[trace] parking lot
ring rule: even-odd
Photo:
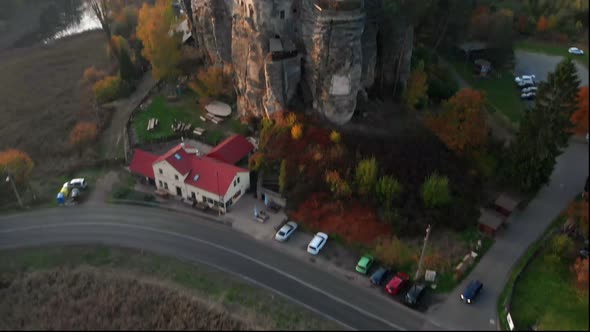
[[[515,53],[515,58],[516,62],[514,75],[518,76],[535,74],[537,81],[545,81],[549,73],[553,71],[557,65],[563,58],[562,56],[555,56],[536,53],[526,51],[516,50]],[[581,82],[581,86],[588,85],[589,79],[588,69],[578,61],[574,61]]]
[[[392,296],[385,291],[384,287],[394,276],[397,271],[393,270],[379,287],[372,285],[369,280],[370,275],[378,269],[379,263],[372,264],[367,275],[363,275],[355,271],[355,267],[360,257],[332,239],[328,239],[326,244],[317,256],[313,256],[307,253],[307,246],[314,236],[304,231],[300,228],[294,232],[286,242],[279,242],[274,239],[276,233],[286,220],[286,215],[282,210],[277,213],[267,211],[269,218],[266,222],[260,223],[254,220],[254,205],[259,210],[265,210],[263,202],[254,198],[251,194],[244,196],[238,201],[229,214],[233,221],[233,228],[254,237],[259,240],[264,241],[273,248],[287,252],[300,259],[305,263],[311,264],[342,278],[360,287],[370,288],[374,291],[391,300],[403,303],[405,294],[409,287],[404,288],[398,295]],[[430,307],[443,301],[447,296],[434,293],[431,289],[427,289],[419,304],[415,309],[424,312]],[[414,271],[402,271],[412,276]]]

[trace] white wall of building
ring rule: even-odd
[[[229,188],[224,198],[224,202],[228,202],[232,198],[232,205],[239,200],[250,187],[250,177],[249,172],[241,172],[237,174]]]
[[[176,169],[165,160],[152,164],[155,177],[155,180],[157,188],[167,190],[170,194],[177,197],[177,188],[178,186],[181,190],[182,197],[187,197],[187,193],[184,182],[185,178],[185,174],[180,174]]]

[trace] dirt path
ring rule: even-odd
[[[111,124],[102,134],[100,142],[104,152],[104,158],[110,159],[123,158],[124,156],[124,149],[123,145],[126,139],[124,132],[127,121],[133,111],[150,91],[157,83],[157,81],[153,79],[150,70],[150,72],[145,73],[133,94],[127,98],[109,104],[115,108],[114,114],[111,120]]]
[[[492,132],[492,135],[498,139],[500,139],[506,143],[509,143],[516,136],[508,129],[495,117],[489,112],[485,112],[486,116],[487,123],[490,128]],[[467,88],[472,88],[470,84],[461,77],[453,67],[453,66],[448,63],[444,59],[440,58],[440,61],[442,65],[448,68],[451,73],[458,84],[460,89]]]
[[[94,188],[91,188],[92,191],[85,204],[95,206],[106,205],[108,196],[112,190],[114,185],[119,182],[119,171],[112,170],[107,173],[98,179]]]

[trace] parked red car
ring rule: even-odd
[[[395,276],[385,287],[386,291],[391,295],[394,296],[397,294],[404,288],[409,284],[409,276],[406,274],[402,272],[398,272]]]

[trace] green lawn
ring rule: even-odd
[[[528,40],[524,41],[520,41],[515,43],[515,49],[525,50],[538,53],[542,53],[550,55],[555,55],[567,57],[578,61],[583,64],[588,68],[589,66],[589,57],[587,48],[584,49],[584,55],[573,55],[568,53],[569,46],[560,45],[541,41],[533,41]]]
[[[167,283],[182,286],[185,292],[193,292],[201,298],[205,298],[221,304],[230,312],[241,312],[247,310],[246,317],[254,318],[263,326],[269,326],[271,330],[328,330],[341,329],[341,327],[279,296],[251,285],[226,273],[218,271],[203,265],[189,264],[179,260],[128,249],[112,248],[100,246],[68,246],[64,247],[50,247],[0,251],[0,276],[9,277],[21,273],[58,268],[73,268],[83,265],[120,271],[136,275],[159,279]]]
[[[509,72],[505,70],[492,74],[489,78],[474,78],[472,72],[473,66],[471,62],[466,63],[461,61],[453,60],[452,64],[462,78],[470,84],[473,88],[485,92],[491,111],[500,113],[513,123],[518,124],[522,118],[524,110],[526,106],[524,102],[520,99],[519,91],[514,82],[514,76]],[[495,76],[494,74],[499,74],[499,77]]]
[[[587,330],[589,325],[588,304],[588,297],[579,295],[573,285],[574,276],[570,269],[571,262],[564,259],[557,261],[545,259],[547,253],[544,249],[524,271],[515,287],[511,309],[511,314],[516,327],[522,330],[539,323],[539,330]]]
[[[171,126],[175,120],[193,124],[192,128],[199,127],[204,128],[205,132],[202,137],[195,137],[191,132],[187,135],[213,146],[229,136],[233,133],[238,133],[244,135],[248,135],[248,127],[240,122],[236,114],[218,124],[214,124],[208,121],[204,122],[200,119],[201,113],[200,107],[196,102],[196,95],[192,93],[187,93],[177,101],[173,102],[168,102],[164,96],[160,95],[156,96],[146,110],[137,113],[134,120],[134,126],[140,143],[147,143],[151,141],[164,139],[172,137],[179,137],[172,131]],[[151,132],[147,131],[147,125],[150,118],[157,118],[160,124]]]

